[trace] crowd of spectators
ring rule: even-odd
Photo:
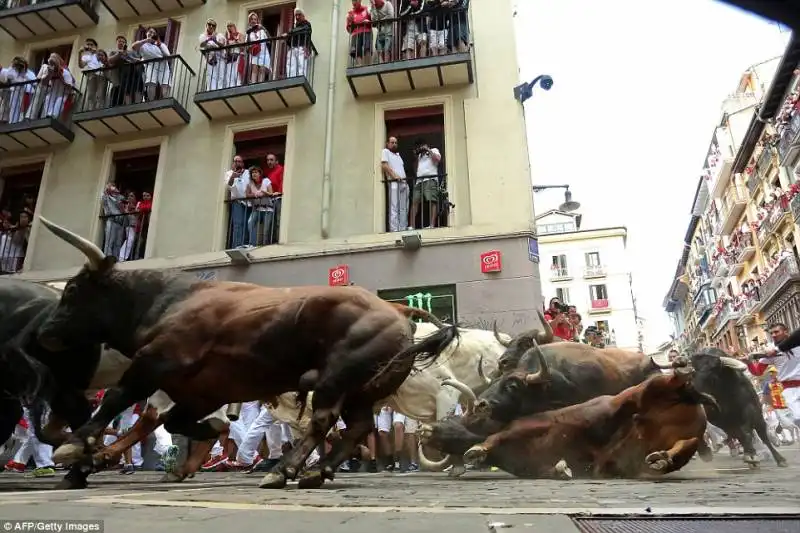
[[[545,319],[553,330],[554,336],[566,341],[583,343],[603,349],[609,343],[608,332],[597,326],[593,325],[584,328],[581,315],[577,311],[576,306],[562,303],[559,298],[555,297],[550,300],[548,308],[544,312]]]

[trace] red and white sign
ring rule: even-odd
[[[610,306],[609,305],[608,299],[599,299],[595,300],[591,300],[591,308],[594,309],[606,309]]]
[[[481,273],[501,272],[502,268],[502,256],[500,251],[496,250],[491,250],[480,255],[481,267]]]
[[[349,285],[349,265],[340,265],[329,269],[329,277],[328,281],[330,286],[345,286]]]

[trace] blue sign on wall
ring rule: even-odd
[[[539,263],[540,258],[539,253],[538,240],[529,236],[528,241],[528,256],[530,261],[534,263]]]

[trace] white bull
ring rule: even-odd
[[[506,349],[505,345],[511,341],[510,335],[479,329],[459,328],[460,338],[453,341],[433,366],[414,370],[393,395],[375,405],[376,414],[384,404],[397,412],[423,423],[433,423],[452,413],[459,402],[465,405],[472,403],[475,397],[476,391],[486,387],[486,382],[479,367],[487,374],[493,373],[498,367],[498,361]],[[302,418],[298,421],[299,409],[295,402],[295,393],[286,393],[278,396],[278,404],[269,408],[274,419],[291,424],[293,431],[305,431],[310,420],[308,414],[311,410],[312,394],[309,394],[308,405]],[[431,322],[416,323],[415,341],[419,341],[437,331],[438,327]],[[444,460],[437,463],[425,459],[424,454],[419,454],[422,466],[432,470],[444,467]],[[450,475],[457,476],[466,472],[462,463],[453,465]]]

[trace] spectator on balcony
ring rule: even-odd
[[[448,44],[448,24],[451,12],[450,9],[452,2],[445,0],[428,0],[426,4],[425,11],[429,12],[428,41],[428,45],[432,56],[444,55],[446,53]]]
[[[34,120],[38,118],[48,117],[57,118],[61,117],[67,103],[72,103],[75,80],[64,63],[63,59],[57,53],[52,53],[42,66],[37,76],[39,83],[34,93],[33,102],[26,114],[26,118]]]
[[[270,236],[272,240],[266,244],[271,244],[278,240],[282,202],[284,175],[284,167],[278,161],[276,154],[268,153],[266,159],[266,177],[270,182],[272,189],[272,202],[274,211],[272,229]]]
[[[425,229],[430,229],[437,226],[439,191],[439,173],[438,166],[441,160],[441,154],[437,148],[430,148],[424,139],[418,139],[415,143],[415,154],[417,158],[416,176],[412,193],[412,203],[410,211],[410,225],[415,223],[417,215],[424,200],[429,205],[428,213],[423,212],[421,225]]]
[[[395,232],[402,231],[409,227],[408,215],[409,201],[409,187],[407,182],[403,159],[398,152],[398,141],[396,137],[389,137],[385,147],[382,152],[381,168],[384,181],[387,185],[387,191],[389,207],[389,232]]]
[[[137,246],[133,257],[136,259],[143,259],[144,257],[150,217],[152,209],[152,194],[144,190],[141,201],[135,204],[136,221],[134,230],[136,235],[136,242]]]
[[[311,43],[312,27],[310,22],[306,17],[304,11],[297,7],[294,11],[294,27],[289,30],[284,36],[287,40],[288,51],[286,62],[286,77],[289,78],[293,77],[306,76],[307,72],[308,59],[311,54]]]
[[[249,240],[247,232],[247,224],[251,211],[251,204],[246,198],[248,194],[248,186],[250,182],[250,173],[244,166],[243,158],[238,154],[234,156],[231,170],[226,172],[224,179],[229,195],[230,215],[229,248],[243,247]]]
[[[168,98],[170,94],[172,73],[169,65],[165,58],[169,57],[171,53],[167,46],[162,42],[156,30],[148,27],[145,38],[132,44],[132,48],[139,53],[144,61],[144,83],[145,93],[147,101],[153,101],[159,98]],[[161,92],[156,92],[159,87]]]
[[[24,117],[26,107],[30,104],[31,95],[34,91],[35,85],[29,82],[36,80],[36,76],[28,67],[28,62],[22,57],[13,57],[11,66],[0,69],[0,123],[16,123],[21,121]],[[6,87],[13,84],[19,84],[12,87]]]
[[[246,41],[253,44],[249,46],[250,65],[250,83],[260,83],[265,81],[270,77],[271,59],[269,48],[267,40],[270,36],[266,29],[261,25],[258,13],[252,11],[248,16],[248,28],[246,31]]]
[[[449,44],[453,52],[466,53],[469,49],[470,36],[469,31],[468,9],[470,0],[451,0],[449,7],[452,12],[450,20],[449,36],[451,40]]]
[[[110,103],[111,107],[141,102],[144,91],[144,68],[141,64],[141,55],[135,50],[129,50],[126,36],[120,35],[116,38],[116,49],[109,54],[108,66],[112,68],[106,72],[112,87],[110,94]]]
[[[400,26],[400,34],[402,37],[401,50],[403,59],[411,59],[427,56],[427,18],[421,15],[425,6],[425,0],[402,0],[401,8],[399,9],[401,21]]]
[[[346,26],[346,31],[351,34],[350,43],[350,55],[353,61],[353,66],[362,66],[364,61],[364,57],[370,57],[372,48],[371,16],[369,10],[362,4],[361,0],[352,0],[352,9],[348,12]]]
[[[217,24],[214,19],[209,18],[206,23],[206,29],[199,37],[199,45],[205,65],[206,91],[212,91],[217,90],[225,87],[225,68],[224,53],[219,50],[226,45],[225,38],[222,34],[217,32]]]
[[[243,81],[246,69],[245,62],[245,54],[241,47],[231,45],[245,43],[245,37],[237,28],[234,22],[228,21],[226,25],[225,41],[228,47],[226,48],[224,57],[225,69],[225,87],[227,88],[240,86]]]
[[[124,241],[120,250],[119,261],[126,261],[134,258],[134,250],[137,244],[137,234],[136,230],[138,221],[138,217],[136,211],[137,199],[135,193],[131,191],[127,193],[125,201],[121,202],[122,211],[124,216],[120,216],[123,220],[124,236]]]
[[[113,183],[108,183],[101,197],[101,207],[105,221],[105,228],[103,246],[104,255],[115,257],[120,260],[120,251],[125,238],[125,229],[124,204],[126,200]]]
[[[20,271],[23,265],[26,250],[30,233],[30,216],[24,211],[18,215],[18,224],[9,226],[0,236],[0,269],[5,273],[14,273]]]
[[[373,27],[377,28],[377,33],[375,39],[375,49],[374,62],[390,62],[393,48],[394,22],[390,20],[395,18],[395,13],[394,6],[390,1],[382,0],[371,0],[370,15]],[[381,22],[387,20],[391,22]]]
[[[271,243],[271,229],[274,210],[272,203],[273,191],[269,179],[265,178],[261,168],[253,166],[249,168],[250,182],[248,186],[248,197],[253,198],[253,211],[249,219],[249,233],[251,246],[260,246]]]
[[[107,82],[101,69],[105,67],[98,57],[98,46],[96,41],[92,38],[87,38],[80,52],[79,62],[79,66],[82,70],[83,76],[85,80],[85,105],[84,110],[91,110],[101,108],[105,99]]]

